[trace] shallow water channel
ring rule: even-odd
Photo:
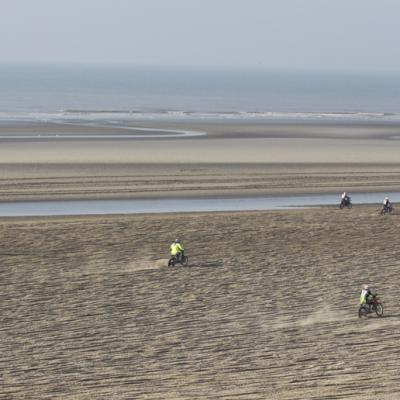
[[[79,200],[57,201],[39,201],[5,202],[0,203],[0,216],[43,216],[117,214],[159,213],[182,212],[240,211],[251,210],[274,210],[324,205],[339,205],[341,196],[328,194],[322,195],[281,196],[257,197],[218,197],[163,199],[101,200]],[[400,192],[384,193],[359,193],[351,196],[353,205],[362,204],[376,204],[379,208],[385,196],[389,197],[392,202],[400,202]]]

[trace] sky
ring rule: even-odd
[[[183,65],[196,66],[243,67],[275,69],[326,70],[393,72],[400,70],[400,0],[0,0],[0,63],[20,62],[125,64],[167,66]]]

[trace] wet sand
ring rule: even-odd
[[[0,341],[1,398],[8,399],[267,399],[394,399],[400,397],[398,333],[400,317],[397,307],[399,280],[400,219],[397,214],[387,217],[378,216],[376,207],[359,206],[342,211],[332,207],[280,212],[251,212],[203,214],[0,219],[1,249],[1,318]],[[359,287],[367,281],[378,288],[385,303],[385,317],[359,320],[357,314]],[[177,236],[181,237],[190,259],[190,267],[166,268],[168,244]]]
[[[203,196],[262,195],[312,193],[339,193],[343,191],[400,191],[400,125],[396,123],[279,123],[248,121],[222,122],[175,122],[137,121],[136,128],[204,132],[204,136],[183,138],[112,140],[86,137],[97,134],[138,134],[137,130],[129,131],[130,122],[121,122],[119,127],[103,125],[99,127],[82,122],[73,124],[37,123],[0,124],[0,201],[29,200],[35,199],[132,198]],[[40,138],[11,140],[1,138],[10,135],[41,135]],[[58,135],[46,140],[46,134]]]
[[[345,190],[350,193],[361,192],[393,192],[400,191],[400,164],[344,164],[340,163],[330,164],[311,163],[305,164],[290,163],[282,164],[221,164],[211,163],[195,164],[156,164],[140,163],[136,164],[124,163],[117,164],[59,163],[55,164],[45,163],[22,163],[18,164],[2,164],[0,170],[0,201],[76,199],[106,199],[157,198],[221,196],[250,196],[273,195],[341,193]]]
[[[352,123],[263,123],[251,121],[230,123],[226,122],[192,122],[188,123],[144,122],[138,121],[134,127],[146,129],[153,128],[182,131],[205,132],[205,136],[183,138],[151,139],[96,139],[84,137],[96,134],[138,134],[137,129],[130,132],[128,128],[133,123],[121,122],[120,128],[105,125],[93,126],[87,123],[67,124],[46,123],[25,125],[18,124],[0,125],[0,157],[1,163],[98,163],[105,164],[126,163],[135,164],[140,163],[162,164],[223,163],[227,164],[262,163],[398,163],[400,146],[400,123],[370,123],[366,124]],[[11,133],[16,136],[27,134],[32,135],[32,139],[18,140],[1,139]],[[46,134],[57,135],[52,139],[45,139]],[[68,135],[82,136],[82,139],[68,137]],[[145,130],[142,137],[146,136]]]

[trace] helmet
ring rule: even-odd
[[[348,194],[345,192],[343,192],[343,195],[346,196]]]
[[[364,284],[363,287],[364,290],[368,290],[369,289],[369,285],[368,284]]]
[[[385,197],[385,201],[389,200],[388,197]]]
[[[175,243],[180,243],[180,240],[179,239],[175,239]]]

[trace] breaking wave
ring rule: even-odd
[[[84,122],[99,121],[111,124],[117,124],[123,121],[128,121],[187,120],[254,120],[277,121],[371,121],[377,121],[400,122],[400,114],[392,113],[368,112],[310,112],[250,111],[235,111],[201,112],[177,110],[97,110],[75,109],[68,109],[57,112],[26,112],[22,113],[14,112],[0,112],[0,122],[52,122],[56,123],[75,122]]]

